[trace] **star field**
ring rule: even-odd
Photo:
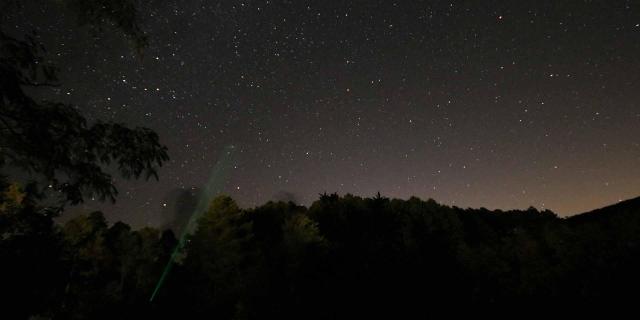
[[[308,205],[323,191],[369,196],[379,192],[386,196],[406,198],[413,195],[463,207],[512,208],[547,208],[565,216],[636,196],[640,190],[640,3],[632,1],[217,1],[187,0],[183,1],[142,1],[138,10],[151,42],[140,58],[116,31],[96,35],[78,27],[56,4],[26,5],[13,24],[17,33],[34,27],[60,69],[61,86],[46,95],[77,105],[90,119],[106,119],[154,129],[169,148],[171,160],[160,171],[160,181],[118,181],[120,195],[115,205],[86,202],[84,209],[100,208],[112,216],[137,225],[159,225],[179,190],[196,190],[208,181],[210,172],[226,145],[236,146],[235,162],[224,189],[246,207],[283,197]]]

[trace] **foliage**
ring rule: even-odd
[[[35,315],[64,319],[93,319],[121,313],[125,310],[139,310],[159,271],[159,264],[166,261],[175,241],[170,232],[161,234],[156,230],[131,231],[124,223],[109,228],[101,213],[78,217],[70,221],[63,227],[56,225],[53,220],[67,204],[78,204],[87,196],[114,201],[117,191],[108,169],[116,169],[124,178],[157,177],[157,170],[168,158],[166,147],[160,144],[156,133],[146,128],[129,128],[119,123],[96,121],[90,124],[76,106],[32,97],[39,90],[58,86],[58,69],[47,61],[46,51],[33,32],[19,36],[7,34],[0,28],[0,171],[34,179],[22,187],[15,183],[8,183],[5,175],[0,175],[0,275],[3,318],[22,319]],[[132,0],[62,0],[63,4],[78,16],[80,24],[88,25],[98,31],[104,26],[113,26],[132,40],[140,55],[147,39],[138,25],[136,9]],[[1,4],[0,21],[22,6],[21,1],[9,0]]]
[[[619,303],[631,300],[640,281],[637,270],[640,265],[640,198],[598,211],[566,219],[557,218],[552,212],[534,210],[494,211],[443,206],[434,201],[389,199],[380,196],[365,198],[353,196],[323,195],[308,208],[289,203],[273,202],[251,209],[241,209],[230,197],[222,196],[215,199],[199,221],[196,232],[189,237],[187,246],[156,300],[149,302],[149,297],[177,242],[172,233],[146,228],[135,231],[121,221],[109,226],[101,213],[78,216],[61,227],[23,208],[28,202],[15,187],[6,183],[0,225],[3,239],[0,243],[1,275],[12,274],[8,286],[13,294],[5,299],[19,305],[31,300],[30,308],[10,310],[18,319],[36,314],[64,319],[99,319],[149,317],[220,318],[332,318],[345,316],[423,313],[451,306],[479,306],[497,308],[505,304],[525,306],[551,306],[560,301],[567,303]]]
[[[11,36],[0,30],[0,168],[12,170],[18,169],[36,177],[40,188],[36,189],[41,196],[50,195],[59,196],[60,206],[82,202],[85,196],[114,200],[117,193],[112,177],[104,167],[113,166],[124,178],[157,177],[157,168],[168,159],[167,148],[159,143],[158,134],[147,128],[130,128],[118,123],[97,121],[90,124],[78,110],[77,106],[47,100],[38,101],[29,95],[37,88],[57,86],[57,68],[47,62],[45,49],[32,34],[27,34],[21,39]],[[135,40],[136,45],[143,46],[146,41],[136,21],[135,5],[129,0],[109,0],[79,1],[67,0],[67,5],[74,9],[83,22],[97,27],[109,22]]]
[[[116,194],[111,175],[103,167],[113,166],[126,178],[152,177],[168,155],[155,133],[145,128],[130,129],[118,123],[87,122],[76,106],[50,101],[37,101],[28,94],[35,88],[57,86],[57,68],[46,63],[44,48],[29,34],[19,39],[0,31],[0,168],[18,168],[39,177],[38,181],[21,186],[0,175],[0,293],[2,319],[28,319],[32,317],[59,319],[219,318],[361,318],[387,315],[398,318],[404,313],[428,315],[435,310],[451,307],[473,310],[477,306],[501,308],[507,305],[541,309],[560,301],[567,303],[635,303],[640,275],[640,198],[564,220],[549,211],[466,209],[441,205],[431,199],[424,201],[415,197],[405,200],[347,195],[324,194],[308,208],[285,202],[270,202],[252,209],[242,209],[229,196],[215,198],[200,220],[156,300],[148,300],[178,241],[171,230],[135,229],[121,222],[110,225],[100,211],[78,216],[61,225],[53,222],[60,206],[81,202],[87,195],[113,200]],[[136,9],[132,0],[62,0],[63,4],[75,11],[81,23],[98,31],[108,25],[123,32],[140,50],[147,42],[138,22]],[[42,207],[39,200],[46,195],[60,197],[59,208]],[[0,6],[3,13],[20,5],[19,1],[9,0]]]
[[[82,26],[88,26],[95,29],[96,34],[104,31],[100,30],[106,25],[111,26],[118,30],[120,30],[131,40],[140,55],[148,43],[148,40],[139,24],[139,14],[134,0],[63,0],[62,2],[74,12],[76,12],[79,24]]]

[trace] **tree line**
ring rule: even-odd
[[[129,319],[154,317],[239,319],[244,318],[336,318],[416,311],[424,313],[446,306],[552,305],[556,304],[615,303],[633,300],[640,280],[637,271],[640,266],[640,208],[638,199],[596,212],[564,219],[547,210],[539,211],[535,209],[507,211],[451,207],[413,197],[407,200],[389,199],[379,195],[369,198],[348,195],[324,194],[308,208],[289,202],[272,202],[250,209],[241,209],[230,197],[220,196],[212,200],[208,209],[199,220],[196,231],[190,235],[155,299],[149,300],[178,241],[172,231],[147,228],[135,230],[120,221],[109,225],[100,211],[76,217],[59,226],[49,216],[42,215],[16,185],[5,184],[0,215],[0,274],[2,285],[3,313],[23,319],[36,315],[54,319]]]
[[[309,208],[289,202],[269,202],[256,208],[242,209],[228,196],[215,197],[199,220],[195,232],[187,237],[163,283],[160,279],[179,241],[173,231],[148,228],[135,230],[120,221],[110,225],[100,211],[76,217],[62,225],[55,222],[66,206],[80,203],[87,197],[116,201],[117,191],[109,166],[125,178],[155,178],[159,167],[168,160],[168,150],[149,128],[130,128],[118,122],[87,121],[77,106],[33,97],[34,92],[58,86],[58,68],[52,64],[34,31],[20,36],[0,30],[0,319],[62,319],[213,318],[226,319],[261,318],[337,318],[391,315],[413,312],[426,315],[447,307],[451,313],[469,306],[536,306],[635,302],[640,281],[640,198],[563,220],[550,211],[463,209],[414,198],[406,200],[390,199],[379,195],[367,198],[350,195],[323,194]],[[79,23],[99,33],[106,26],[122,33],[141,58],[148,39],[139,25],[137,8],[132,0],[64,0],[55,2],[67,7]],[[0,5],[0,22],[22,5],[21,1],[9,0]],[[10,175],[18,171],[29,178],[20,185]],[[149,298],[160,282],[157,297]]]

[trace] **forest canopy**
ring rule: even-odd
[[[550,211],[463,209],[414,198],[403,200],[381,197],[364,198],[348,195],[324,194],[308,208],[291,203],[272,202],[250,209],[242,209],[229,197],[217,196],[203,214],[154,301],[149,300],[178,241],[172,231],[147,228],[135,230],[120,221],[110,225],[100,212],[79,216],[60,226],[33,214],[21,201],[19,191],[10,187],[4,194],[0,223],[0,273],[3,277],[5,309],[22,318],[37,314],[58,319],[94,319],[170,317],[234,319],[239,318],[332,318],[350,315],[400,314],[427,309],[435,310],[448,305],[474,305],[492,308],[505,304],[528,306],[551,306],[558,304],[627,302],[640,282],[637,271],[640,266],[640,200],[636,199],[599,211],[567,219],[559,218]],[[14,232],[16,225],[31,225],[18,233]]]
[[[285,318],[307,319],[428,316],[444,308],[451,314],[487,308],[526,307],[526,311],[560,306],[637,304],[640,272],[640,198],[564,219],[549,210],[497,210],[461,208],[418,198],[399,199],[323,193],[307,207],[291,201],[273,201],[243,209],[234,198],[214,192],[212,185],[229,183],[214,169],[206,191],[181,195],[198,206],[176,206],[182,218],[194,211],[193,228],[178,225],[171,228],[135,228],[98,210],[56,220],[70,207],[91,199],[117,201],[116,176],[128,179],[158,179],[160,167],[169,160],[169,150],[152,128],[131,126],[131,113],[105,121],[110,105],[96,107],[99,115],[89,118],[89,109],[47,93],[60,86],[63,73],[43,44],[36,21],[9,28],[8,23],[26,2],[6,0],[0,6],[0,319],[230,319]],[[544,187],[546,193],[570,189],[565,197],[576,201],[587,183],[593,192],[619,196],[623,185],[582,176],[599,173],[606,163],[636,164],[639,143],[627,140],[640,117],[631,102],[635,73],[623,74],[627,68],[624,48],[638,24],[585,4],[588,12],[565,13],[555,22],[544,8],[498,13],[490,6],[464,10],[443,1],[425,9],[419,1],[402,8],[401,3],[380,1],[344,11],[329,0],[316,8],[301,2],[262,6],[223,1],[207,7],[196,1],[186,11],[180,1],[145,13],[155,24],[156,34],[170,35],[154,48],[153,70],[138,78],[140,83],[153,83],[155,90],[137,89],[120,70],[99,70],[105,79],[128,87],[109,88],[139,107],[138,114],[158,113],[155,125],[180,138],[171,141],[181,159],[170,173],[184,191],[204,175],[218,146],[239,141],[245,167],[227,163],[253,191],[235,186],[236,195],[248,197],[285,184],[317,189],[319,177],[336,187],[349,183],[356,191],[375,181],[382,187],[435,192],[437,183],[448,185],[455,196],[492,186],[525,202],[526,189],[506,190],[512,186]],[[143,61],[151,40],[143,28],[137,0],[36,0],[64,9],[65,17],[100,43],[106,33],[129,43],[130,61]],[[621,105],[605,112],[584,93],[591,90],[598,100]],[[583,54],[593,43],[603,43],[605,56]],[[159,192],[140,188],[130,196],[147,199]],[[98,45],[77,56],[86,58],[105,48]],[[562,180],[583,182],[574,189],[555,183]],[[83,88],[105,94],[102,82]],[[609,158],[613,151],[625,149],[627,158]],[[211,32],[193,38],[188,33],[204,29]],[[147,209],[127,211],[131,216],[150,213]],[[597,24],[602,17],[622,25]],[[621,164],[617,176],[632,176]],[[581,168],[566,171],[558,162]],[[68,53],[61,61],[71,62],[77,57]],[[296,198],[283,190],[277,198]],[[635,179],[617,180],[631,187]],[[136,95],[150,90],[158,95]],[[43,29],[61,31],[51,24]],[[608,139],[591,139],[604,133]]]

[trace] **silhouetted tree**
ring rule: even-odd
[[[305,318],[322,319],[349,316],[401,315],[418,312],[424,315],[451,306],[464,309],[473,307],[500,308],[505,305],[544,308],[558,303],[631,303],[640,282],[637,270],[640,265],[640,198],[570,219],[560,219],[550,212],[532,209],[507,211],[450,207],[412,197],[407,201],[382,197],[364,198],[353,196],[323,195],[309,209],[292,203],[270,202],[252,209],[242,209],[229,197],[221,196],[214,199],[200,220],[156,300],[150,303],[148,299],[177,241],[171,232],[145,228],[135,231],[121,221],[110,226],[99,212],[78,216],[59,228],[38,213],[27,209],[32,201],[19,187],[5,182],[0,197],[0,253],[3,258],[0,273],[13,275],[3,282],[2,300],[14,303],[4,310],[15,319],[38,315],[59,319],[85,319],[197,317],[214,316],[221,319],[244,318]],[[25,300],[31,303],[28,309],[20,307]]]
[[[241,315],[245,310],[245,297],[255,266],[252,262],[255,256],[251,244],[251,240],[253,236],[251,223],[244,220],[243,212],[230,197],[220,196],[211,201],[208,211],[198,220],[198,228],[189,241],[188,252],[185,262],[185,267],[195,278],[191,285],[197,294],[192,297],[196,303],[196,313],[202,315],[207,313],[216,314],[224,318],[229,318],[235,315]]]
[[[146,128],[128,128],[122,124],[98,121],[90,125],[75,106],[52,101],[36,101],[29,93],[33,88],[57,86],[57,69],[46,61],[44,48],[32,34],[27,34],[21,39],[9,35],[0,29],[0,169],[9,166],[22,170],[37,177],[43,195],[62,195],[60,207],[67,203],[76,204],[83,201],[83,194],[114,200],[117,193],[111,175],[104,170],[103,166],[114,165],[125,178],[157,177],[157,167],[168,159],[166,148],[159,143],[157,134]],[[66,0],[65,3],[76,11],[82,23],[99,27],[104,22],[111,22],[141,47],[147,42],[136,21],[135,5],[129,0],[96,0],[84,1]]]
[[[42,210],[34,205],[34,201],[16,184],[7,184],[4,179],[0,177],[0,281],[2,287],[0,291],[1,313],[3,318],[14,319],[25,319],[34,314],[46,314],[50,312],[52,307],[58,303],[64,281],[65,273],[61,260],[64,255],[60,246],[61,240],[52,219],[53,212]]]
[[[118,224],[110,230],[101,214],[95,213],[72,220],[61,230],[52,220],[68,204],[78,204],[87,196],[114,200],[117,193],[112,177],[105,168],[115,168],[124,178],[157,177],[157,170],[168,158],[166,147],[160,144],[156,133],[146,128],[130,128],[118,123],[97,121],[90,124],[74,105],[32,98],[34,92],[58,85],[58,69],[48,62],[45,49],[32,31],[24,35],[9,35],[0,27],[0,171],[26,174],[31,180],[22,188],[15,184],[7,184],[5,175],[0,177],[0,275],[2,308],[0,318],[25,319],[35,315],[64,319],[98,318],[114,314],[125,308],[128,314],[142,293],[157,276],[157,265],[168,256],[159,241],[157,231],[130,232],[127,225]],[[140,56],[146,43],[146,38],[138,25],[134,2],[130,0],[64,0],[59,2],[72,10],[79,19],[80,24],[87,25],[98,31],[104,26],[114,26],[132,41]],[[5,17],[22,5],[19,1],[7,0],[0,5],[0,22],[5,22]],[[110,237],[109,246],[105,240],[108,233]]]

